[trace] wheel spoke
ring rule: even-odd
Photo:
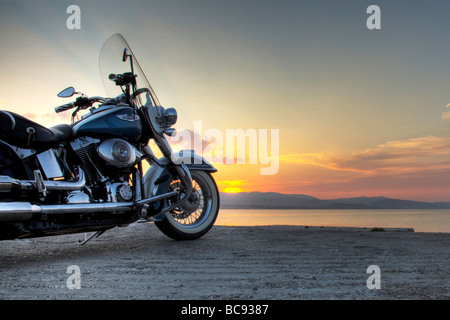
[[[193,192],[197,193],[199,205],[197,209],[193,212],[189,214],[185,212],[180,208],[171,212],[172,216],[174,220],[181,224],[186,226],[193,225],[202,219],[204,214],[207,209],[205,206],[205,196],[201,184],[197,181],[193,179],[192,187],[193,185]],[[179,186],[179,181],[173,183],[174,186]]]

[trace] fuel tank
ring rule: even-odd
[[[117,107],[113,105],[109,106],[104,106],[90,114],[73,125],[73,133],[76,137],[87,136],[97,138],[121,138],[130,141],[137,141],[142,132],[142,123],[137,112],[128,106],[124,107]]]

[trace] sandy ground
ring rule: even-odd
[[[392,230],[385,232],[370,232],[366,229],[281,226],[255,227],[228,227],[216,226],[204,237],[196,241],[176,242],[166,237],[151,223],[130,225],[126,228],[116,228],[82,246],[75,244],[84,234],[35,239],[0,242],[0,299],[172,299],[233,299],[275,299],[279,300],[308,299],[450,299],[450,234],[403,232]],[[368,289],[367,280],[372,274],[366,272],[370,265],[378,265],[380,272],[380,289]],[[74,280],[77,272],[67,268],[74,265],[79,268],[79,281]],[[70,287],[79,284],[80,289],[68,289],[68,279]]]

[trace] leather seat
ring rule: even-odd
[[[0,138],[6,142],[21,148],[39,148],[50,147],[68,139],[72,133],[72,127],[67,124],[63,124],[48,128],[12,112],[0,110]]]

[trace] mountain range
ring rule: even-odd
[[[302,194],[284,194],[272,192],[253,192],[243,193],[220,193],[221,208],[226,209],[450,209],[450,202],[425,202],[386,198],[388,197],[364,197],[344,198],[325,200]]]

